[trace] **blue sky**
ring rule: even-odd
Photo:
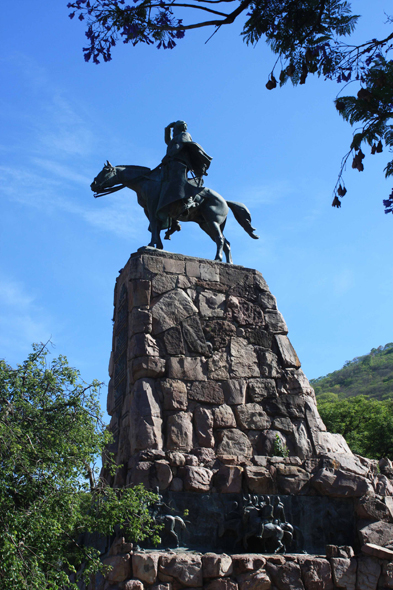
[[[2,7],[1,37],[0,142],[1,227],[0,298],[0,355],[13,365],[25,359],[32,342],[52,339],[56,353],[65,354],[87,382],[95,377],[106,382],[111,345],[113,289],[116,276],[132,252],[149,241],[148,224],[133,192],[125,190],[94,201],[89,185],[107,159],[116,164],[158,165],[165,152],[164,127],[173,120],[186,119],[191,135],[213,158],[206,184],[229,200],[242,201],[249,207],[260,241],[251,240],[231,216],[226,229],[236,264],[258,269],[267,281],[289,326],[289,336],[310,379],[340,368],[345,361],[393,340],[391,307],[393,279],[391,252],[393,216],[383,214],[382,200],[391,192],[392,182],[384,179],[382,172],[390,154],[367,155],[363,174],[348,168],[345,178],[348,190],[341,211],[330,206],[341,159],[350,144],[351,130],[336,113],[332,102],[340,88],[337,84],[311,78],[304,87],[266,90],[265,85],[275,58],[264,43],[249,48],[240,39],[241,22],[219,32],[207,43],[209,31],[190,32],[173,51],[160,51],[153,47],[117,46],[111,63],[98,65],[84,63],[81,47],[85,44],[83,24],[68,19],[66,1],[20,0]],[[361,41],[390,32],[384,21],[391,4],[383,0],[353,2],[355,12],[363,15],[356,37]],[[183,224],[183,231],[164,244],[171,251],[213,259],[216,246],[194,224]],[[357,92],[355,83],[347,92]]]

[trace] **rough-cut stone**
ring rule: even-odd
[[[336,497],[360,497],[373,491],[372,486],[369,480],[363,477],[341,471],[339,471],[332,473],[329,469],[321,468],[314,476],[311,481],[312,485],[317,489],[320,494]],[[368,540],[363,541],[368,543]]]
[[[310,556],[300,563],[303,580],[304,582],[305,590],[333,590],[333,585],[331,568],[329,562],[325,559],[313,557]]]
[[[269,560],[266,564],[266,570],[278,590],[304,590],[304,586],[301,577],[301,572],[300,567],[297,563],[291,562],[286,562],[279,566],[274,564]]]
[[[175,451],[168,451],[166,455],[170,465],[176,467],[181,467],[185,465],[185,456],[183,453]]]
[[[160,554],[153,552],[147,553],[134,553],[132,556],[132,569],[134,577],[139,579],[144,582],[150,585],[155,583],[157,578],[158,570],[158,565]]]
[[[159,461],[154,462],[154,466],[156,470],[156,474],[158,482],[158,486],[160,490],[164,490],[169,487],[173,478],[172,470],[169,465],[166,461]]]
[[[389,589],[393,589],[393,561],[391,561],[387,563],[383,563],[382,570],[382,575],[380,581],[380,587],[383,588]]]
[[[130,342],[129,357],[130,359],[142,356],[159,356],[159,349],[157,345],[156,340],[149,334],[143,333],[139,333],[141,334],[136,334],[131,338]]]
[[[134,308],[131,313],[130,320],[130,324],[131,332],[135,334],[142,332],[150,333],[152,330],[152,316],[150,311],[145,309]]]
[[[186,381],[203,380],[207,379],[203,369],[205,360],[197,357],[170,357],[167,361],[168,376],[173,379],[181,379]]]
[[[289,367],[300,368],[301,364],[293,347],[290,341],[286,335],[280,335],[276,334],[275,338],[281,358],[284,367]]]
[[[355,590],[356,579],[357,563],[355,558],[347,559],[349,558],[331,558],[330,562],[332,567],[333,577],[334,584],[339,588],[343,588],[346,590]]]
[[[131,454],[141,450],[150,448],[155,449],[162,449],[163,442],[161,428],[162,428],[161,407],[158,394],[153,381],[149,379],[140,379],[135,384],[131,393],[130,416],[130,436]]]
[[[276,492],[275,487],[275,483],[269,470],[263,467],[257,466],[247,466],[245,469],[245,473],[247,484],[251,492],[258,494],[268,494]]]
[[[278,441],[279,440],[282,447],[285,448],[286,446],[286,437],[281,432],[273,430],[266,430],[259,435],[255,446],[257,454],[266,456],[275,455],[275,448]]]
[[[133,579],[131,579],[124,582],[123,590],[144,590],[144,588],[143,583],[139,580]]]
[[[196,316],[191,316],[182,322],[184,338],[187,343],[190,350],[199,354],[207,356],[210,356],[212,351],[212,345],[206,342],[205,337],[199,318]]]
[[[370,543],[366,543],[366,544],[362,546],[362,552],[364,553],[380,559],[385,559],[393,562],[393,551],[384,547]]]
[[[232,565],[232,559],[229,555],[223,554],[207,553],[202,556],[202,566],[203,578],[217,578],[231,575],[233,570]]]
[[[210,490],[213,473],[211,470],[201,467],[186,466],[184,469],[185,470],[184,485],[184,490],[191,492],[206,492]]]
[[[185,350],[182,332],[180,326],[176,326],[171,328],[163,333],[163,338],[165,347],[167,354],[176,356],[185,354]]]
[[[224,316],[225,312],[225,295],[221,293],[215,293],[207,291],[199,294],[199,306],[202,317],[207,318],[219,318]]]
[[[260,349],[258,352],[258,356],[260,372],[261,377],[271,378],[275,378],[279,376],[280,372],[278,366],[278,361],[277,357],[273,352]]]
[[[377,494],[384,496],[393,496],[393,487],[392,483],[386,476],[382,474],[378,474],[375,478],[375,489]]]
[[[186,465],[194,466],[198,466],[199,464],[198,458],[193,454],[185,454]]]
[[[131,281],[131,302],[132,307],[148,306],[150,302],[151,292],[151,282],[148,280],[140,280],[136,281]]]
[[[157,296],[167,292],[171,290],[175,289],[177,281],[177,276],[173,275],[159,274],[153,278],[152,282],[152,286],[153,296]]]
[[[164,359],[154,356],[140,356],[142,357],[135,358],[132,362],[132,372],[134,381],[145,377],[148,378],[157,378],[163,376],[165,372],[166,363]]]
[[[230,347],[231,369],[231,373],[233,377],[258,377],[260,374],[258,363],[258,359],[253,346],[248,344],[244,339],[235,337],[231,339]]]
[[[244,336],[250,344],[251,344],[267,349],[271,349],[272,347],[273,338],[271,334],[265,330],[260,327],[256,328],[244,328]]]
[[[352,453],[345,440],[343,436],[339,434],[335,434],[321,431],[322,432],[316,432],[313,438],[314,445],[316,450],[317,454],[335,453],[342,453],[351,455]]]
[[[250,572],[261,569],[265,565],[266,559],[262,555],[252,554],[232,554],[232,562],[234,575],[237,576],[246,572]]]
[[[271,424],[271,420],[260,405],[256,403],[251,403],[247,404],[241,405],[235,407],[235,412],[239,427],[243,430],[264,430],[269,428]]]
[[[229,380],[229,373],[228,366],[229,368],[228,360],[228,356],[226,352],[215,352],[212,357],[208,359],[207,363],[208,371],[208,375],[209,379],[216,380]]]
[[[204,327],[204,331],[206,338],[212,345],[214,350],[219,350],[226,347],[229,342],[231,337],[236,335],[236,326],[229,322],[225,320],[210,320],[205,322]]]
[[[188,405],[187,390],[185,383],[183,381],[171,379],[161,380],[161,390],[163,394],[163,405],[165,410],[186,410]]]
[[[243,573],[238,575],[237,578],[240,590],[269,590],[272,586],[271,580],[265,570],[260,570],[252,573]]]
[[[214,428],[236,428],[236,422],[235,417],[232,410],[230,406],[223,403],[222,405],[213,409]]]
[[[122,554],[124,555],[119,555],[108,557],[103,561],[104,565],[111,566],[112,568],[106,576],[107,581],[112,584],[122,582],[131,576],[131,556],[128,554]]]
[[[174,586],[170,583],[164,584],[160,583],[162,584],[156,584],[151,587],[151,590],[172,590],[172,586]]]
[[[207,447],[211,448],[214,447],[213,424],[213,416],[212,411],[201,407],[197,407],[194,413],[195,428],[198,444],[203,447]]]
[[[167,448],[170,450],[179,450],[189,452],[192,448],[192,414],[187,412],[180,412],[168,417],[167,422]]]
[[[188,395],[189,399],[199,402],[204,403],[217,405],[225,402],[223,390],[221,384],[214,381],[207,381],[201,382],[195,381],[191,386],[189,390]]]
[[[161,555],[159,566],[159,572],[176,580],[184,586],[196,588],[201,587],[203,582],[202,573],[202,561],[200,555],[190,554],[177,554],[175,555]]]
[[[365,555],[358,558],[357,563],[357,573],[356,590],[376,590],[378,582],[381,572],[381,566],[377,559]]]
[[[288,434],[293,432],[294,428],[292,421],[287,417],[283,417],[281,416],[276,418],[275,418],[272,424],[273,428],[281,431]]]
[[[305,423],[301,420],[293,420],[293,453],[297,456],[302,460],[306,459],[313,455],[313,451],[311,441],[310,441]]]
[[[193,448],[193,455],[198,458],[199,465],[203,466],[207,466],[209,467],[215,462],[216,458],[216,454],[214,448],[209,448],[204,447],[200,448]]]
[[[247,390],[247,394],[251,402],[260,403],[265,397],[270,396],[276,396],[277,393],[275,381],[272,379],[253,379],[248,382]]]
[[[275,310],[277,307],[276,298],[268,291],[264,291],[258,294],[258,302],[261,306],[264,311],[269,310]]]
[[[361,521],[359,521],[359,536],[362,544],[370,543],[375,545],[384,546],[393,540],[393,524],[380,521],[365,524]]]
[[[203,590],[238,590],[238,585],[235,581],[230,578],[218,578],[204,584]]]
[[[243,379],[230,379],[222,383],[222,387],[226,404],[231,405],[240,405],[245,403],[246,395],[247,382]]]
[[[297,466],[285,465],[277,465],[277,484],[279,493],[291,495],[295,495],[299,493],[309,481],[310,475],[303,469]]]
[[[152,463],[147,461],[141,461],[128,470],[126,483],[130,486],[135,486],[141,484],[143,484],[146,489],[149,489],[151,486],[151,479]]]
[[[180,289],[176,289],[163,295],[152,308],[153,326],[153,333],[158,334],[172,327],[177,325],[186,318],[198,312],[198,310],[195,306],[192,301],[184,291]]]
[[[359,519],[378,520],[382,520],[386,522],[392,522],[392,516],[390,511],[387,505],[380,499],[371,495],[366,495],[359,499],[356,505],[356,513]]]
[[[242,478],[243,468],[238,466],[228,465],[221,465],[218,471],[214,476],[213,483],[215,488],[218,493],[240,493],[242,489]]]
[[[249,458],[252,456],[252,447],[247,435],[236,429],[227,429],[218,432],[217,438],[218,442],[217,451],[217,455],[231,455]]]
[[[230,296],[227,303],[228,315],[229,318],[233,318],[240,326],[255,326],[263,324],[263,314],[261,308],[258,306],[241,298]]]
[[[279,311],[272,311],[270,310],[265,312],[265,320],[268,327],[271,332],[275,334],[288,334],[288,329],[282,315]]]

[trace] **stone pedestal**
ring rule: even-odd
[[[167,494],[208,494],[214,504],[221,501],[225,512],[224,496],[234,494],[233,499],[238,505],[244,495],[281,494],[288,512],[295,504],[284,497],[305,496],[351,499],[347,531],[354,530],[355,510],[361,516],[357,527],[363,531],[362,542],[375,542],[370,526],[373,522],[392,519],[389,504],[384,498],[393,494],[390,480],[378,471],[376,462],[353,455],[342,436],[328,433],[317,411],[314,392],[300,366],[300,362],[288,337],[288,329],[264,278],[256,270],[144,248],[132,255],[116,280],[113,343],[110,364],[110,379],[107,410],[111,417],[110,428],[114,436],[113,451],[119,468],[113,480],[104,468],[103,475],[115,488],[142,483],[148,488]],[[318,525],[318,509],[312,508],[317,525],[334,531],[340,510],[332,504]],[[374,508],[365,501],[358,507],[360,497],[374,497],[377,492],[386,510],[387,518],[372,517]],[[179,495],[173,502],[182,505]],[[338,544],[329,532],[330,542]]]

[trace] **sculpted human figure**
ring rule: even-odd
[[[157,210],[158,217],[163,220],[169,217],[169,206],[171,210],[171,217],[176,217],[182,215],[197,205],[198,200],[197,196],[203,189],[203,183],[202,179],[210,165],[212,158],[208,156],[201,146],[192,141],[191,135],[187,131],[187,124],[180,120],[169,125],[165,128],[165,141],[167,145],[167,152],[162,161],[163,173],[163,180]],[[187,179],[187,172],[192,172],[196,178],[193,182]],[[173,205],[178,203],[178,209],[175,216]]]
[[[212,159],[198,144],[192,141],[185,122],[180,120],[165,127],[165,141],[167,145],[167,152],[160,165],[153,169],[143,166],[130,165],[114,166],[107,161],[102,170],[94,179],[91,186],[96,198],[111,194],[126,187],[137,192],[138,204],[142,206],[149,221],[149,229],[151,236],[148,246],[163,249],[160,231],[167,230],[164,238],[169,239],[172,234],[181,229],[180,222],[195,222],[215,243],[217,248],[215,260],[222,261],[224,255],[228,263],[232,263],[230,244],[223,234],[229,210],[231,210],[236,220],[251,238],[258,239],[251,221],[251,214],[245,205],[238,202],[226,200],[214,190],[203,186],[203,176],[206,175]],[[192,177],[188,179],[188,172]]]

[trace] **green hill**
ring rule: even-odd
[[[311,383],[315,390],[317,397],[329,393],[337,394],[339,399],[363,395],[375,400],[385,400],[393,398],[393,343],[389,343],[384,346],[372,349],[369,354],[357,357],[352,360],[345,363],[342,369],[333,372],[323,377],[311,380]]]
[[[389,343],[376,349],[372,349],[369,354],[357,357],[351,361],[346,362],[343,368],[327,375],[311,381],[316,393],[319,412],[329,432],[342,434],[353,452],[366,457],[377,459],[387,457],[393,460],[393,343]]]

